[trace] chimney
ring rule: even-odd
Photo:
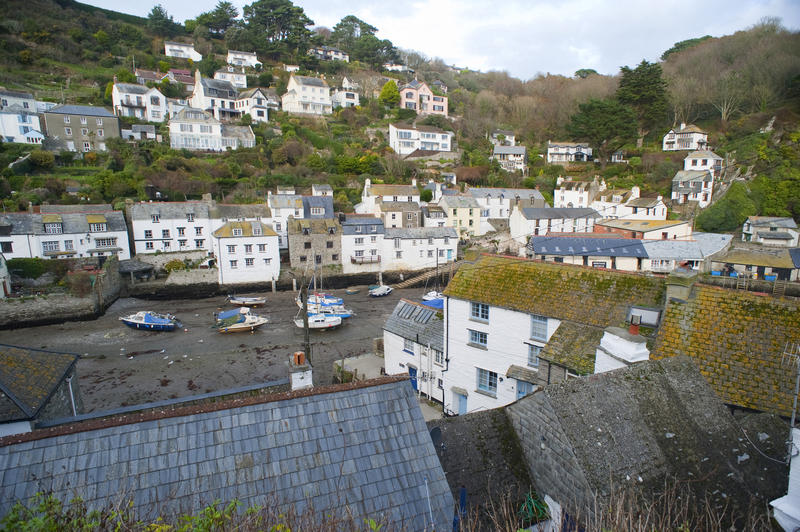
[[[366,178],[364,184],[364,186],[365,190],[369,190],[371,186],[371,180],[370,178]]]
[[[412,178],[411,182],[411,186],[414,187],[418,186],[417,185],[417,181],[416,178]]]
[[[666,281],[666,295],[665,306],[672,300],[686,301],[689,299],[693,285],[697,278],[698,272],[691,270],[677,270],[670,273]]]
[[[607,327],[599,345],[596,350],[594,374],[602,373],[629,366],[633,364],[649,360],[649,351],[646,338],[639,335],[639,326],[640,316],[632,315],[629,330],[618,327]]]
[[[631,317],[628,332],[632,335],[639,335],[639,328],[641,321],[641,315],[631,315]]]
[[[312,368],[303,351],[297,351],[292,354],[289,361],[290,382],[292,391],[310,388],[313,386],[312,381]]]
[[[686,124],[682,122],[680,125],[680,129],[682,130],[686,128]]]

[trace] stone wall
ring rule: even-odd
[[[299,233],[290,232],[288,236],[290,263],[292,268],[306,268],[313,269],[315,255],[320,255],[322,258],[318,266],[325,266],[336,265],[341,266],[341,236],[338,231],[336,234],[322,233],[313,233],[306,235]],[[332,247],[327,247],[329,242]],[[305,247],[308,243],[309,247]]]
[[[153,265],[156,270],[163,270],[166,263],[175,260],[186,261],[184,260],[199,261],[209,256],[208,250],[199,250],[197,251],[175,252],[152,254],[137,254],[134,258],[138,261]]]
[[[548,495],[563,505],[568,512],[575,517],[576,508],[583,512],[593,507],[593,496],[589,484],[568,440],[550,403],[550,398],[544,393],[539,393],[507,406],[506,411],[521,442],[531,477],[534,481],[536,489],[540,496]]]
[[[113,302],[117,300],[121,293],[123,281],[119,273],[119,261],[115,256],[105,262],[102,273],[97,275],[94,286],[94,293],[97,305],[97,315],[102,314]]]
[[[0,301],[0,328],[20,328],[68,321],[89,320],[97,317],[97,303],[94,296],[80,298],[65,294],[47,294],[30,298],[7,298]]]

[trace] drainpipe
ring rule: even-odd
[[[449,370],[450,353],[449,352],[449,297],[445,296],[446,309],[445,316],[445,369],[441,372],[443,377],[442,400],[442,411],[443,415],[446,415],[445,408],[446,408],[445,401],[444,376],[443,374]]]
[[[74,376],[75,375],[69,377],[68,376],[66,380],[68,385],[69,390],[72,409],[73,413],[73,416],[77,416],[76,403],[75,405],[74,393],[72,385],[72,380]]]

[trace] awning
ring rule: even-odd
[[[460,387],[453,386],[452,385],[451,390],[453,393],[465,396],[468,396],[468,392],[467,390]]]
[[[506,377],[512,378],[533,384],[536,384],[538,381],[538,372],[516,365],[511,365],[506,373]]]

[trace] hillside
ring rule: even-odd
[[[473,185],[539,187],[549,198],[558,174],[587,179],[598,173],[613,187],[640,186],[644,195],[669,195],[671,179],[682,163],[682,154],[660,152],[660,138],[673,123],[693,122],[709,132],[711,145],[720,155],[729,154],[739,171],[734,191],[744,186],[749,202],[735,204],[733,218],[707,215],[706,229],[728,229],[746,213],[800,216],[800,177],[798,173],[798,116],[800,112],[800,35],[771,20],[726,37],[697,39],[676,44],[657,66],[665,87],[665,105],[640,138],[639,146],[633,137],[621,145],[629,163],[602,165],[586,163],[564,167],[542,163],[548,140],[584,140],[571,133],[571,120],[590,99],[618,99],[621,76],[601,76],[586,68],[571,77],[544,74],[523,82],[504,73],[458,70],[414,52],[401,51],[373,36],[377,29],[354,17],[345,17],[332,29],[306,27],[301,7],[291,11],[299,23],[290,39],[260,40],[263,20],[252,14],[246,21],[214,12],[202,13],[183,25],[117,13],[67,0],[12,0],[6,3],[9,16],[0,23],[0,86],[33,92],[37,99],[110,106],[107,88],[114,76],[129,80],[134,65],[147,69],[198,68],[207,75],[222,65],[227,48],[257,49],[264,68],[250,73],[249,82],[283,91],[289,75],[280,67],[285,61],[300,64],[302,73],[324,75],[334,85],[344,74],[362,84],[362,106],[339,111],[324,120],[294,117],[279,113],[269,126],[253,126],[257,147],[211,155],[172,150],[165,144],[108,142],[108,153],[90,154],[80,160],[68,153],[36,158],[10,169],[6,166],[31,149],[20,145],[0,145],[0,196],[6,209],[26,208],[29,203],[79,201],[80,197],[120,204],[127,198],[145,199],[150,185],[172,199],[194,198],[207,191],[228,201],[255,202],[274,184],[308,185],[324,181],[334,186],[337,208],[349,211],[358,200],[360,184],[366,176],[387,182],[406,181],[415,175],[421,183],[443,170],[455,171],[461,181]],[[427,119],[427,123],[456,131],[459,158],[435,167],[399,158],[388,147],[385,136],[389,122],[412,119],[413,113],[385,105],[375,97],[388,75],[407,82],[411,74],[376,70],[383,60],[401,60],[414,69],[419,80],[440,80],[447,86],[451,120]],[[492,150],[486,136],[496,128],[512,129],[529,151],[530,177],[505,172],[489,159]],[[191,40],[206,57],[198,64],[163,56],[164,39]],[[321,62],[303,53],[310,44],[338,45],[352,55],[351,63]],[[65,193],[67,185],[81,189],[77,196]],[[759,132],[772,121],[772,131]]]

